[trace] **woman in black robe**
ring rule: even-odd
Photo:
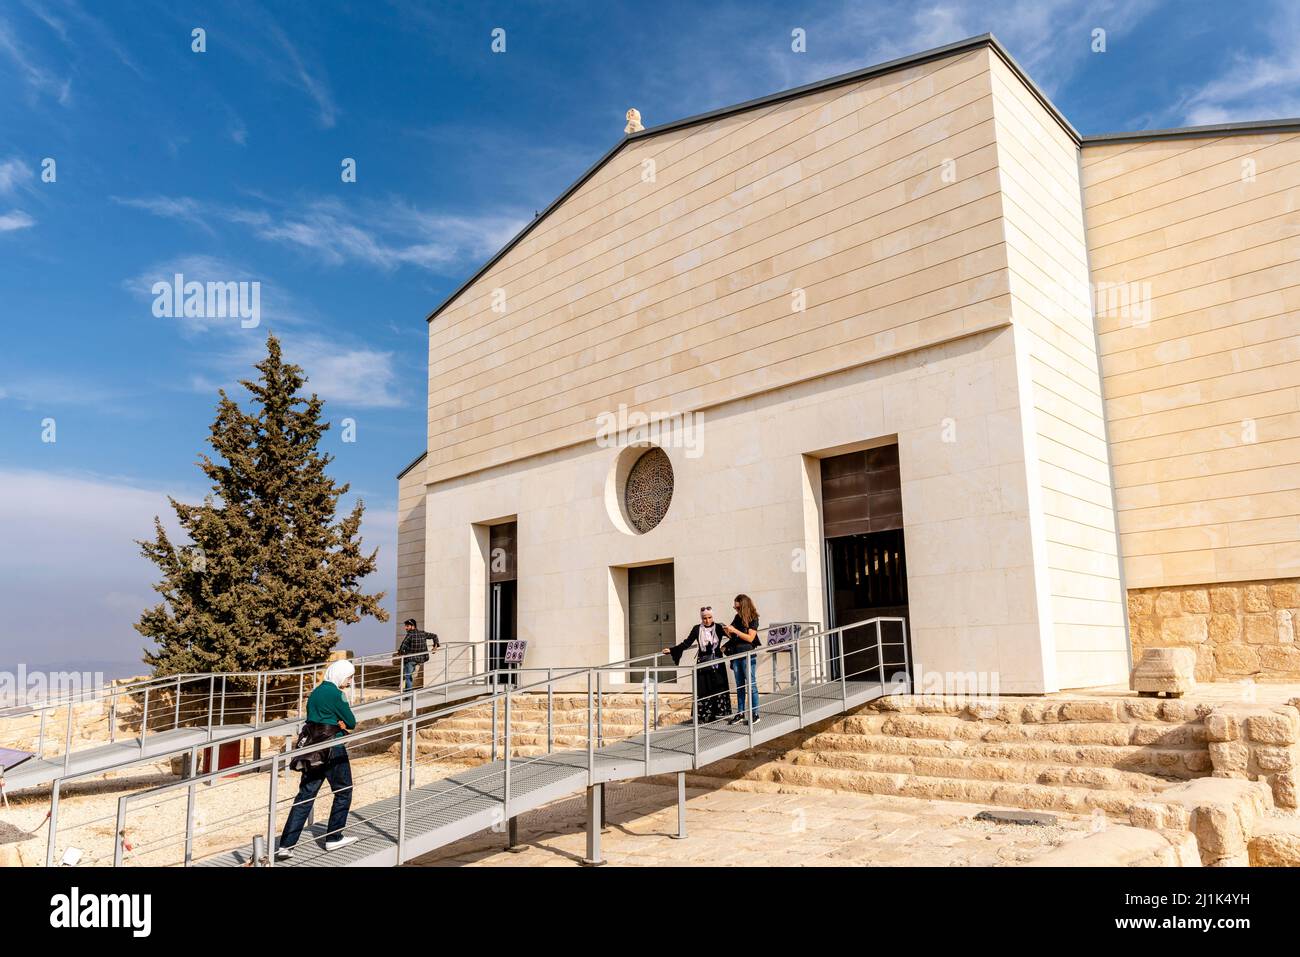
[[[693,627],[686,639],[677,645],[663,649],[662,653],[671,655],[675,664],[680,664],[684,652],[694,645],[697,649],[697,665],[695,679],[696,703],[699,723],[703,724],[724,718],[731,713],[730,694],[725,664],[719,660],[714,665],[706,663],[721,658],[724,635],[723,626],[714,622],[712,608],[707,606],[700,609],[701,622]]]

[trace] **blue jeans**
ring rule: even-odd
[[[412,688],[415,671],[420,667],[420,663],[410,659],[408,659],[403,662],[402,668],[403,680],[403,692],[410,691]]]
[[[759,697],[757,687],[757,655],[732,659],[730,664],[735,680],[738,715],[744,716],[746,712],[747,691],[753,719],[759,718]]]
[[[307,819],[312,805],[324,781],[328,780],[333,794],[333,800],[328,823],[328,840],[342,837],[352,799],[352,778],[346,750],[341,744],[330,748],[325,766],[310,769],[303,772],[297,796],[288,817],[277,849],[293,847],[297,843]]]

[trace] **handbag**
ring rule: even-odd
[[[314,745],[323,744],[332,741],[339,730],[337,726],[314,721],[306,720],[294,743],[294,751]],[[300,773],[323,766],[327,760],[329,746],[293,758],[289,764],[289,768]]]

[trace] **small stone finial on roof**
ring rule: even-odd
[[[631,134],[645,130],[641,121],[641,116],[638,110],[634,108],[629,108],[626,113],[627,124],[625,128],[625,134]]]

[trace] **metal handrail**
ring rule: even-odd
[[[508,673],[505,669],[494,669],[415,688],[368,702],[362,702],[357,706],[392,700],[399,704],[398,711],[404,710],[408,700],[414,713],[417,697],[458,685],[482,683],[484,687],[495,687],[493,680],[499,675],[549,671],[554,669],[530,668],[511,668]],[[60,792],[64,784],[78,779],[102,775],[106,772],[140,762],[143,758],[135,758],[104,768],[98,768],[76,773],[67,773],[65,757],[65,772],[54,778],[51,789],[51,808],[49,818],[49,837],[47,849],[47,861],[52,862],[57,832]],[[149,755],[147,761],[162,761],[189,753],[191,757],[191,773],[198,752],[220,747],[224,744],[245,739],[252,736],[247,730],[237,731],[225,736],[212,737],[213,726],[209,723],[209,739],[201,743],[182,746]],[[227,776],[260,766],[261,758],[255,761],[221,769],[212,775]],[[295,717],[275,724],[292,724],[302,719]],[[184,783],[188,783],[194,778],[186,778]],[[478,703],[476,699],[468,704]]]
[[[157,728],[153,732],[180,729],[183,709],[187,719],[195,719],[202,725],[203,712],[191,706],[182,709],[182,687],[197,685],[199,695],[205,682],[208,686],[207,725],[210,731],[216,717],[216,682],[220,679],[219,725],[226,725],[228,715],[251,715],[254,727],[262,724],[272,693],[278,695],[280,704],[285,705],[289,699],[287,687],[273,688],[273,684],[298,677],[298,703],[300,708],[307,690],[305,678],[311,674],[313,678],[332,662],[324,662],[262,672],[235,672],[191,673],[162,677],[110,688],[98,697],[84,697],[80,700],[55,700],[0,713],[0,720],[39,715],[36,751],[37,757],[44,758],[47,716],[61,708],[66,709],[63,758],[64,774],[68,769],[73,753],[71,747],[76,704],[109,702],[108,743],[117,742],[118,699],[143,694],[140,721],[139,750],[143,754],[151,726],[149,697],[152,690],[175,688],[172,724]],[[449,642],[427,652],[404,655],[386,652],[350,659],[360,674],[359,686],[364,695],[366,668],[378,666],[402,668],[408,658],[441,653],[444,679],[449,681],[453,656],[459,662],[468,654],[470,675],[478,674],[478,647],[483,642]],[[231,679],[256,679],[252,708],[228,712],[226,707],[228,694],[247,695],[247,691],[230,692]],[[99,746],[99,741],[87,746]]]
[[[33,715],[43,711],[54,710],[71,705],[95,702],[110,698],[137,695],[150,688],[173,686],[179,681],[183,683],[206,680],[210,678],[252,678],[306,674],[328,667],[333,662],[326,661],[266,670],[244,671],[184,672],[147,678],[122,684],[110,681],[107,686],[62,696],[0,708],[0,720]],[[392,666],[417,654],[399,655],[395,652],[378,652],[348,659],[356,666],[386,662]],[[501,640],[487,640],[482,642],[464,641],[442,642],[436,649],[431,646],[429,651],[421,654],[435,654],[444,649],[459,648],[472,650]]]
[[[343,739],[287,751],[239,766],[240,772],[270,767],[276,779],[278,770],[297,756],[342,744],[350,746],[402,734],[400,778],[397,797],[398,857],[401,861],[415,763],[419,759],[414,747],[414,733],[424,725],[461,712],[491,704],[494,715],[491,733],[494,747],[499,734],[504,740],[500,799],[504,816],[509,818],[513,799],[512,772],[546,755],[519,762],[512,753],[511,738],[515,717],[514,696],[546,689],[548,754],[555,718],[550,702],[555,683],[586,677],[586,711],[567,712],[570,724],[587,727],[587,780],[594,785],[600,712],[599,679],[603,672],[625,670],[639,660],[662,657],[658,654],[634,657],[622,662],[559,671],[548,669],[509,669],[513,672],[545,671],[545,679],[492,691],[488,696],[440,707],[419,715],[412,713],[397,721]],[[903,647],[903,673],[909,677],[911,669],[905,618],[885,617],[799,634],[776,646],[766,645],[703,662],[673,665],[671,670],[691,672],[693,690],[699,688],[695,673],[703,668],[749,656],[795,652],[793,668],[800,669],[796,689],[785,693],[781,700],[799,700],[799,724],[803,727],[803,697],[802,648],[815,648],[829,638],[862,628],[875,627],[875,661],[853,676],[877,672],[882,687],[898,677],[885,674],[895,663],[885,661],[885,648]],[[192,821],[194,786],[233,774],[231,769],[223,769],[120,797],[119,802],[119,825],[131,807],[186,788],[189,792],[188,820]],[[872,644],[848,653],[840,639],[836,656],[839,674],[833,678],[827,670],[818,681],[846,686],[848,678],[847,659],[854,654],[872,651]],[[643,702],[644,771],[650,773],[655,725],[651,720],[649,694]],[[277,796],[272,783],[266,813],[266,843],[268,863],[273,863]],[[692,707],[692,767],[700,761],[699,707]],[[882,626],[894,621],[903,627],[901,641],[884,641]],[[121,864],[121,833],[116,836],[114,864]],[[187,823],[186,863],[190,861],[191,823]],[[504,726],[499,729],[496,717],[498,705],[504,706]],[[661,669],[657,661],[644,669],[649,672]],[[752,746],[754,730],[751,722],[749,733]],[[54,834],[52,829],[50,855],[53,851]]]

